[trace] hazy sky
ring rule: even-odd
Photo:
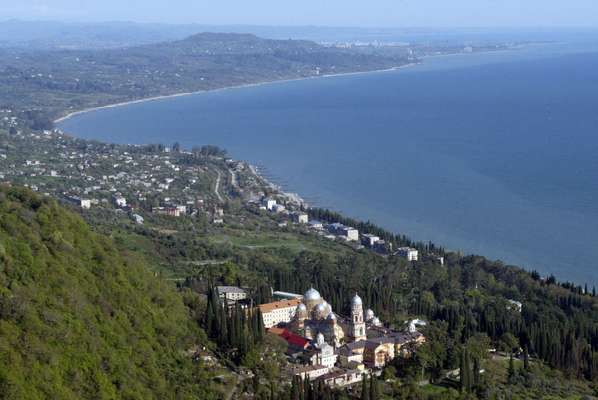
[[[0,19],[16,18],[25,19],[55,19],[81,21],[123,20],[145,22],[220,24],[294,25],[367,26],[395,27],[408,26],[457,26],[461,27],[494,26],[498,27],[511,26],[598,26],[598,0],[0,0]]]

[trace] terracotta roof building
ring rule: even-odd
[[[258,306],[262,315],[265,328],[270,328],[284,322],[287,323],[291,321],[295,314],[297,306],[301,303],[301,299],[289,299],[260,305]]]

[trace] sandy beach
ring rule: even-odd
[[[379,70],[350,72],[334,74],[326,74],[318,76],[303,77],[297,78],[276,80],[236,85],[213,89],[188,92],[177,93],[169,95],[162,95],[122,102],[75,111],[71,112],[64,116],[54,120],[54,124],[58,124],[75,116],[98,110],[107,109],[135,104],[168,99],[204,93],[252,87],[276,83],[280,83],[297,81],[309,79],[317,79],[344,76],[394,71],[418,65],[420,63],[410,63],[405,65]]]

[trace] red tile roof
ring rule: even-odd
[[[272,328],[268,331],[281,337],[286,340],[289,345],[300,348],[305,348],[310,344],[310,340],[301,336],[291,332],[286,329],[276,328]]]

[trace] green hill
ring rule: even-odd
[[[51,200],[41,198],[23,189],[0,188],[0,398],[13,399],[93,399],[212,398],[204,369],[185,355],[185,350],[191,348],[197,340],[205,337],[192,321],[180,295],[171,286],[154,276],[130,254],[119,253],[108,238],[92,232],[79,216],[66,211]]]
[[[325,47],[309,41],[264,39],[247,34],[201,33],[183,40],[132,47],[123,49],[35,51],[24,49],[0,49],[0,106],[23,111],[18,118],[29,121],[34,129],[45,129],[51,126],[50,120],[71,111],[155,96],[214,89],[246,84],[310,77],[327,74],[377,70],[401,66],[409,62],[402,54],[364,54],[356,50]]]

